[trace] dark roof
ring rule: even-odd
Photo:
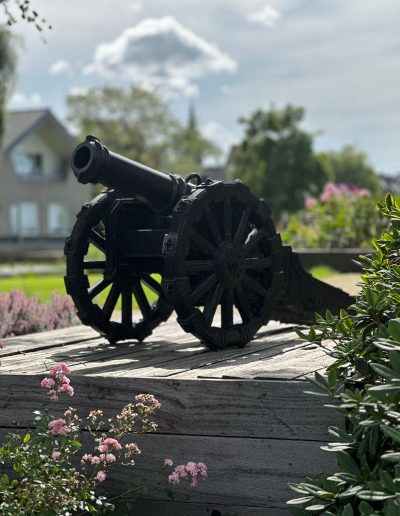
[[[58,128],[72,144],[76,143],[73,137],[69,134],[65,128],[54,116],[49,109],[42,109],[38,110],[10,111],[6,113],[3,139],[2,146],[3,151],[6,151],[23,139],[28,134],[33,130],[39,127],[43,123],[49,120],[55,123]]]
[[[400,193],[400,174],[394,175],[386,175],[381,174],[379,177],[380,182],[381,186],[384,191],[384,192],[388,192],[395,195],[399,195]]]

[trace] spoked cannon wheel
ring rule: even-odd
[[[281,255],[283,247],[264,202],[257,199],[242,182],[225,185],[218,181],[199,186],[189,197],[182,199],[176,208],[169,233],[166,237],[164,245],[164,255],[166,262],[165,282],[167,294],[178,315],[178,321],[184,330],[193,334],[211,348],[220,349],[230,345],[242,346],[251,340],[260,327],[268,322],[281,285],[282,270]]]
[[[166,300],[159,275],[134,273],[128,263],[118,263],[115,257],[112,236],[108,228],[109,216],[116,199],[115,194],[111,191],[101,194],[83,207],[78,216],[70,237],[66,240],[65,249],[67,268],[65,283],[67,292],[72,298],[77,308],[79,317],[83,324],[91,326],[113,343],[125,339],[133,339],[141,341],[152,333],[153,329],[168,318],[172,312],[172,308]],[[134,299],[141,313],[141,318],[133,320],[133,303]],[[120,321],[116,320],[120,312]]]

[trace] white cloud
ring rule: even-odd
[[[201,126],[200,130],[204,137],[215,143],[219,147],[223,150],[225,155],[226,155],[229,150],[231,146],[238,142],[238,137],[237,137],[220,123],[217,121],[210,121]]]
[[[43,104],[43,100],[40,94],[36,92],[29,94],[25,94],[20,92],[16,92],[11,97],[9,102],[11,106],[20,107],[25,106],[23,107],[37,106]]]
[[[72,71],[72,67],[69,61],[62,59],[53,63],[49,68],[49,73],[52,75],[60,75],[68,73]]]
[[[157,19],[149,18],[142,21],[135,26],[127,29],[112,42],[98,45],[95,51],[92,63],[84,68],[83,74],[94,74],[104,78],[111,79],[116,78],[135,83],[148,88],[158,87],[166,92],[178,92],[187,95],[197,94],[197,87],[192,81],[211,73],[226,72],[235,72],[237,67],[235,61],[227,54],[223,52],[217,47],[181,25],[174,17],[169,16]]]
[[[76,86],[74,86],[70,88],[68,92],[68,95],[77,95],[75,96],[82,95],[86,95],[88,92],[88,88],[84,87]]]
[[[266,27],[271,28],[275,26],[280,19],[281,15],[279,11],[273,7],[266,4],[262,9],[252,12],[247,15],[247,19],[252,22],[260,24]]]

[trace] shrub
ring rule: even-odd
[[[283,240],[288,244],[295,247],[320,248],[349,248],[353,247],[369,248],[371,239],[381,232],[385,226],[384,219],[377,213],[374,199],[368,190],[342,184],[327,183],[319,199],[307,198],[305,205],[305,209],[293,214],[281,232]]]
[[[388,194],[384,203],[378,203],[379,212],[390,221],[390,226],[374,244],[376,250],[371,256],[361,257],[364,271],[361,291],[348,311],[342,310],[337,317],[328,312],[324,316],[318,315],[316,325],[306,334],[299,332],[300,336],[323,347],[335,360],[324,375],[316,374],[312,381],[318,393],[335,397],[339,403],[335,407],[347,420],[347,429],[329,428],[336,441],[323,448],[336,452],[339,471],[331,475],[325,475],[290,486],[302,497],[289,501],[293,514],[318,514],[350,516],[356,514],[397,516],[400,512],[400,272],[400,205]],[[335,342],[333,349],[326,345],[327,340]]]
[[[76,315],[74,306],[72,300],[68,297],[63,297],[55,293],[52,296],[52,300],[50,304],[40,303],[36,297],[29,297],[21,291],[15,290],[9,293],[0,293],[0,338],[3,338],[49,330],[58,329],[80,324],[79,320]]]
[[[0,475],[0,514],[7,516],[41,515],[46,516],[81,514],[103,514],[114,510],[112,500],[98,493],[99,486],[107,477],[110,469],[118,465],[132,467],[141,451],[136,443],[131,441],[133,435],[145,432],[153,432],[158,428],[152,417],[161,405],[152,394],[139,394],[114,417],[104,420],[102,410],[92,410],[86,418],[81,419],[72,407],[57,416],[35,411],[33,428],[23,436],[16,433],[10,433],[0,449],[0,461],[3,471]],[[56,401],[61,396],[74,396],[74,391],[69,378],[70,371],[66,363],[59,363],[51,369],[48,377],[42,380],[41,387],[46,389],[50,399]],[[171,485],[183,481],[195,486],[199,480],[205,480],[208,476],[207,466],[203,463],[188,462],[186,466],[178,465],[168,478]],[[124,500],[145,486],[135,485],[116,498]],[[83,429],[92,442],[87,453],[83,453],[84,445],[81,441]],[[173,466],[172,459],[164,459],[164,468]],[[167,492],[172,498],[172,492],[168,488]],[[9,470],[9,474],[4,473],[5,468]],[[158,483],[152,487],[160,488]]]

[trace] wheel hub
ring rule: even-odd
[[[230,242],[225,242],[218,248],[215,260],[215,269],[221,283],[226,286],[234,286],[240,284],[244,271],[244,259],[242,251],[240,247],[236,246]]]

